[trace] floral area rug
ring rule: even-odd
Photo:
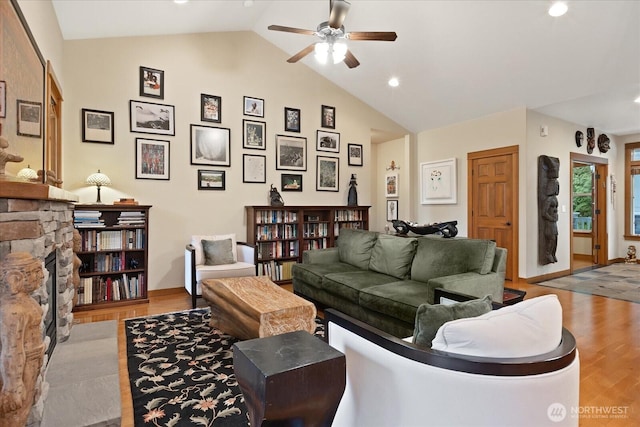
[[[249,423],[246,405],[233,371],[233,355],[232,346],[237,339],[209,326],[210,313],[208,308],[125,320],[128,370],[133,401],[135,426],[168,426],[246,427]],[[324,337],[324,327],[318,318],[316,336]]]

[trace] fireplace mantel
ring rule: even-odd
[[[34,183],[25,181],[8,179],[2,179],[0,182],[0,199],[5,198],[21,199],[40,200],[52,200],[61,201],[76,202],[80,199],[77,195],[56,187],[40,183]]]

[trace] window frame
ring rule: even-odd
[[[636,142],[634,143],[629,143],[625,144],[625,181],[624,185],[625,189],[625,234],[624,236],[626,240],[640,240],[640,235],[636,235],[632,233],[632,222],[631,220],[633,208],[632,197],[632,178],[631,171],[632,167],[640,167],[640,160],[633,161],[631,160],[633,151],[640,148],[640,142]]]

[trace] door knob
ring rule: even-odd
[[[511,226],[511,222],[507,221],[505,225],[507,226]]]

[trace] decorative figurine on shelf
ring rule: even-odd
[[[625,263],[628,264],[635,264],[637,263],[636,252],[636,248],[634,245],[630,245],[627,252],[627,256],[625,259]]]
[[[349,185],[348,198],[348,206],[356,206],[358,205],[358,201],[357,199],[358,197],[356,188],[357,184],[356,179],[356,174],[352,174],[351,177]]]
[[[9,147],[9,143],[7,139],[0,136],[0,176],[5,176],[5,167],[6,163],[11,162],[21,162],[25,159],[21,156],[8,153],[5,149]]]
[[[271,183],[270,194],[270,205],[275,207],[284,206],[284,202],[282,197],[275,186]]]

